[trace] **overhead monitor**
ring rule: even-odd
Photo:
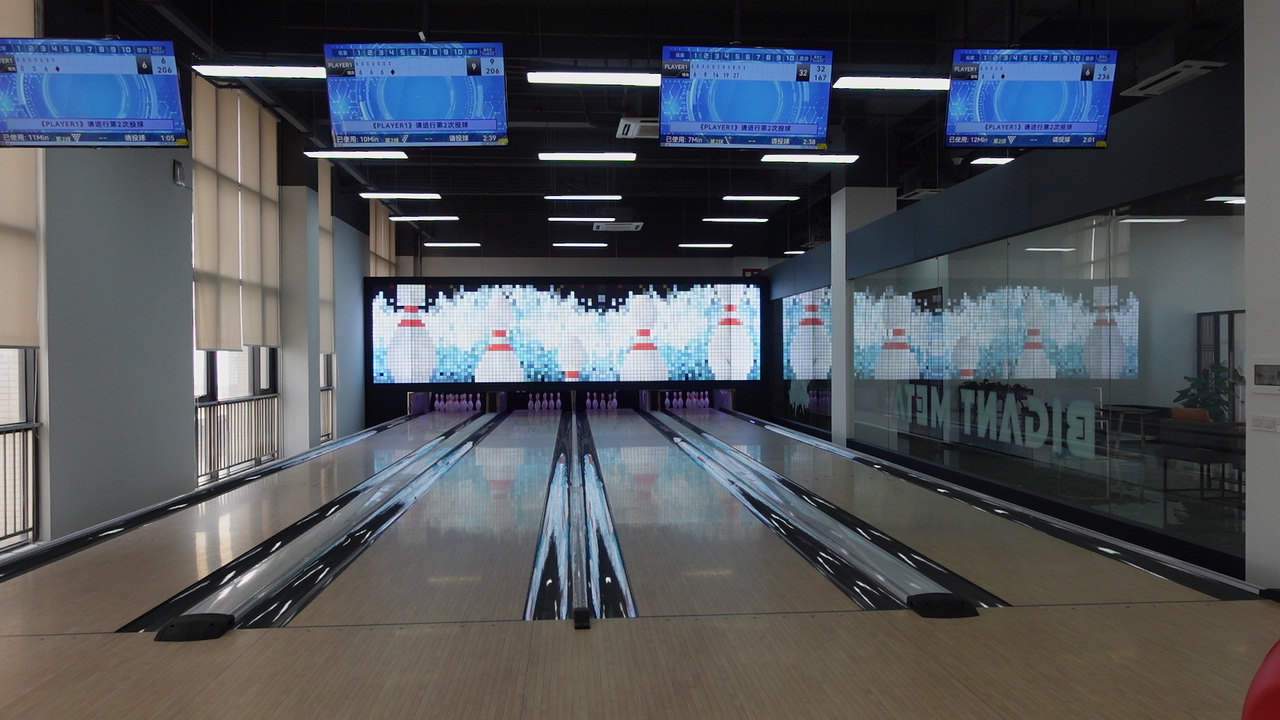
[[[1117,59],[1116,50],[959,50],[955,51],[951,76],[946,133],[946,145],[954,147],[1105,147]]]
[[[366,303],[368,363],[370,385],[407,385],[453,383],[615,383],[623,382],[744,381],[761,380],[761,286],[747,281],[711,280],[539,279],[486,281],[472,279],[446,280],[431,278],[366,278]]]
[[[341,148],[374,148],[420,146],[496,146],[508,143],[505,77],[503,43],[325,44],[327,85],[334,145]]]
[[[0,146],[52,147],[57,146],[89,146],[164,147],[188,145],[173,45],[167,41],[0,39]]]
[[[668,46],[663,48],[659,131],[660,145],[671,147],[780,148],[826,150],[833,52],[824,50],[807,50]]]

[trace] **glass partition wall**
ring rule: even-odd
[[[1197,187],[1158,202],[1138,204],[849,281],[853,338],[851,440],[1080,509],[1116,519],[1242,558],[1245,485],[1242,377],[1244,329],[1242,205],[1204,199],[1217,194]],[[1214,355],[1224,362],[1202,363],[1205,317],[1230,318],[1230,347]],[[1169,206],[1184,213],[1148,212]]]

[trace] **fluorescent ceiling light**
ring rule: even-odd
[[[390,221],[397,222],[439,221],[457,221],[460,217],[451,215],[433,216],[421,215],[423,216],[394,216],[389,218]]]
[[[1057,252],[1061,253],[1068,252],[1072,252],[1076,250],[1076,248],[1064,247],[1029,247],[1024,249],[1025,251],[1032,252]]]
[[[601,201],[622,200],[622,195],[546,195],[543,199],[550,200],[585,201]]]
[[[839,78],[832,86],[833,89],[890,90],[940,91],[950,90],[950,80],[946,78],[918,77],[849,76]]]
[[[807,251],[801,250],[787,250],[789,251],[784,251],[783,255],[803,255]]]
[[[608,247],[608,243],[586,242],[561,242],[557,243],[552,243],[554,247],[581,248],[603,248]]]
[[[538,156],[539,160],[548,161],[604,161],[627,162],[635,161],[637,153],[631,152],[539,152]]]
[[[799,196],[785,195],[725,195],[722,199],[726,201],[795,201],[800,199]]]
[[[726,217],[725,217],[723,218],[703,218],[702,221],[706,222],[729,223],[762,223],[769,222],[767,218]]]
[[[678,245],[681,248],[712,249],[725,249],[734,247],[732,243],[683,243]]]
[[[1126,218],[1119,221],[1122,223],[1147,223],[1156,224],[1179,223],[1185,222],[1187,218]]]
[[[1227,204],[1245,204],[1246,200],[1245,196],[1227,195],[1220,196],[1216,196],[1205,199],[1209,202],[1221,202]]]
[[[859,155],[815,154],[768,154],[761,157],[762,162],[803,163],[838,163],[849,164],[858,160]]]
[[[971,161],[971,165],[1003,165],[1011,162],[1016,158],[1008,157],[980,157]]]
[[[548,217],[548,221],[553,222],[615,222],[617,218],[611,217]]]
[[[436,200],[441,199],[440,195],[436,193],[391,192],[361,192],[360,197],[367,199],[403,199]]]
[[[445,248],[468,247],[480,247],[482,243],[474,242],[423,242],[424,247]]]
[[[275,78],[296,79],[325,79],[326,71],[324,66],[285,66],[267,65],[263,66],[247,65],[193,65],[191,69],[207,77]]]
[[[407,159],[407,153],[399,150],[325,150],[321,151],[309,151],[303,152],[307,157],[321,159]]]
[[[613,72],[532,71],[527,73],[528,82],[536,84],[560,84],[659,87],[661,83],[661,75],[657,73]]]

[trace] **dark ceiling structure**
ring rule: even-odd
[[[975,151],[943,146],[947,93],[832,90],[828,151],[859,154],[858,162],[845,166],[762,164],[759,150],[660,148],[656,139],[616,138],[620,118],[658,116],[658,88],[532,85],[524,73],[536,70],[625,70],[657,72],[664,44],[834,50],[835,75],[947,76],[954,48],[1112,48],[1120,51],[1117,92],[1185,60],[1240,62],[1242,0],[642,0],[45,0],[44,24],[47,37],[118,37],[172,40],[181,62],[322,65],[324,43],[447,41],[505,43],[510,143],[507,147],[413,148],[402,161],[344,161],[334,179],[341,194],[367,190],[438,192],[442,200],[397,202],[402,213],[459,215],[457,223],[421,223],[418,233],[439,240],[481,241],[481,248],[424,252],[496,256],[678,257],[683,254],[774,257],[829,240],[828,198],[835,187],[856,186],[897,187],[900,196],[949,187],[985,170],[967,163]],[[324,80],[258,80],[242,82],[316,148],[332,147]],[[750,203],[749,213],[770,221],[748,225],[703,223],[702,217],[749,214],[720,198],[727,194],[799,195],[797,202]],[[639,154],[632,163],[550,163],[537,160],[538,151],[621,150]],[[589,225],[547,222],[549,215],[599,215],[645,223],[639,232],[593,232]],[[624,199],[609,203],[554,202],[544,194],[617,193]],[[603,250],[553,249],[552,242],[602,240],[611,244]],[[680,242],[733,242],[731,250],[683,251]],[[1142,99],[1116,95],[1113,113]],[[1038,150],[1042,152],[1099,152],[1106,150]]]

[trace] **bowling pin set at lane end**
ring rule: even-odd
[[[535,412],[560,411],[562,407],[562,400],[561,393],[531,393],[528,397],[527,410]]]
[[[685,409],[710,408],[712,400],[710,391],[691,391],[679,392],[663,391],[663,409]]]
[[[483,409],[483,399],[480,393],[443,394],[438,392],[433,398],[433,409],[437,412],[474,412]]]

